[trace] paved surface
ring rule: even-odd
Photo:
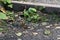
[[[60,0],[18,0],[21,1],[32,2],[37,2],[40,3],[38,2],[43,3],[54,4],[59,4],[60,6]]]
[[[22,30],[23,35],[19,37],[18,37],[16,36],[13,30],[9,31],[8,34],[3,37],[0,37],[0,40],[18,40],[18,38],[20,38],[20,40],[60,40],[60,29],[58,29],[52,28],[54,29],[50,28],[49,29],[51,30],[52,34],[48,36],[44,35],[43,32],[45,28],[44,27],[46,26],[39,26],[41,25],[36,26],[36,24],[34,28],[36,29],[33,29],[31,25],[31,28],[34,30],[29,29],[28,31],[28,29],[23,31],[25,31],[25,34]],[[60,0],[56,1],[58,0],[52,1],[54,0],[48,0],[50,1],[46,0],[42,1],[44,0],[35,0],[35,2],[48,3],[55,4],[59,4]],[[39,34],[36,35],[32,34],[35,33],[34,32]],[[32,2],[34,1],[29,0]],[[48,24],[47,23],[47,25],[48,25]],[[15,27],[15,26],[14,25],[14,27]],[[19,25],[19,27],[20,27],[20,26]],[[53,25],[53,27],[54,27],[54,26]],[[20,32],[20,29],[19,30]]]

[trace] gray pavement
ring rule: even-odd
[[[53,4],[59,4],[60,6],[60,0],[18,0],[21,1],[31,2],[42,3]]]

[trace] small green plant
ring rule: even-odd
[[[46,35],[50,35],[51,33],[52,32],[48,29],[45,29],[43,33]]]
[[[46,7],[44,6],[35,6],[33,7],[40,11],[44,11]]]
[[[40,18],[38,13],[37,15],[37,10],[34,8],[29,8],[27,11],[25,8],[24,13],[24,18],[28,21],[37,22]]]
[[[6,16],[7,14],[8,19],[13,20],[14,20],[14,13],[10,11],[6,11]]]
[[[6,15],[7,14],[5,14],[1,12],[0,13],[0,19],[8,19]]]
[[[13,4],[12,6],[11,0],[0,0],[0,5],[4,6],[8,6],[8,7],[12,8]]]
[[[7,32],[8,30],[8,28],[4,27],[0,27],[0,32]]]
[[[49,19],[48,20],[46,16],[41,16],[41,20],[42,22],[46,22],[50,20]]]
[[[6,19],[11,18],[12,20],[13,13],[5,10],[5,6],[8,7],[12,8],[12,5],[11,0],[0,0],[0,19]]]
[[[42,11],[46,8],[44,6],[40,6],[39,9],[41,11]]]

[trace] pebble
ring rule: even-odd
[[[60,35],[57,35],[57,39],[60,40]]]
[[[28,31],[23,31],[23,33],[28,33]]]
[[[33,26],[36,27],[40,24],[32,23]]]
[[[32,32],[32,33],[35,37],[38,33],[36,32]]]
[[[51,31],[46,29],[44,32],[45,35],[47,35],[51,34]]]
[[[15,16],[16,17],[18,17],[17,13]]]
[[[13,38],[15,36],[10,36]]]
[[[33,27],[31,28],[29,29],[32,30],[35,28]]]
[[[19,38],[18,38],[17,40],[23,40]]]
[[[50,23],[46,22],[44,22],[40,23],[44,26],[44,25],[48,25]]]
[[[0,32],[0,36],[2,33],[3,32]]]
[[[18,35],[16,36],[21,36],[22,34],[23,33],[19,32],[14,34]]]
[[[29,30],[31,27],[28,27]]]
[[[60,29],[60,26],[58,26],[54,29]]]
[[[44,30],[42,29],[38,29],[37,32],[42,32]]]
[[[60,37],[60,35],[57,35],[57,37]]]
[[[4,37],[4,33],[3,35],[1,31],[0,33],[0,37]]]
[[[23,18],[19,17],[19,21],[20,20]]]
[[[56,38],[59,40],[60,40],[60,38]]]
[[[56,24],[55,22],[54,26],[58,26],[57,22]]]
[[[50,28],[50,26],[46,26],[46,28]]]

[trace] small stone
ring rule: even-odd
[[[57,38],[57,40],[60,40],[60,38]]]
[[[48,25],[48,23],[47,22],[43,22],[40,24],[44,25]]]
[[[55,22],[54,26],[58,26],[57,22],[56,24]]]
[[[0,36],[2,33],[3,32],[0,32]]]
[[[60,29],[60,26],[58,26],[54,29]]]
[[[51,31],[47,29],[44,31],[45,36],[46,35],[52,34],[51,33]]]
[[[29,29],[32,30],[35,28],[33,27],[31,28]]]
[[[19,38],[18,38],[17,40],[23,40]]]
[[[23,33],[28,33],[28,31],[23,31]]]
[[[39,24],[33,24],[34,27],[38,27]]]
[[[46,26],[46,28],[50,28],[50,26]]]
[[[36,32],[31,32],[34,33],[32,34],[36,36],[38,33]]]
[[[17,13],[15,16],[16,17],[18,17]]]
[[[43,31],[43,29],[38,29],[37,32]]]
[[[23,33],[19,32],[14,34],[18,35],[16,36],[21,36],[22,34]]]
[[[21,16],[20,18],[19,16],[19,20],[22,20]]]
[[[47,14],[43,14],[46,16],[47,16]]]
[[[12,22],[9,23],[12,24]]]
[[[3,35],[1,31],[0,33],[0,37],[4,37],[4,33]]]
[[[13,30],[16,30],[16,28],[13,28]]]
[[[18,12],[18,15],[23,15],[23,12]]]
[[[10,36],[13,38],[15,36]]]
[[[56,35],[59,37],[60,37],[60,35]]]
[[[51,26],[52,26],[52,24],[48,25]]]
[[[28,27],[29,30],[31,27]]]

